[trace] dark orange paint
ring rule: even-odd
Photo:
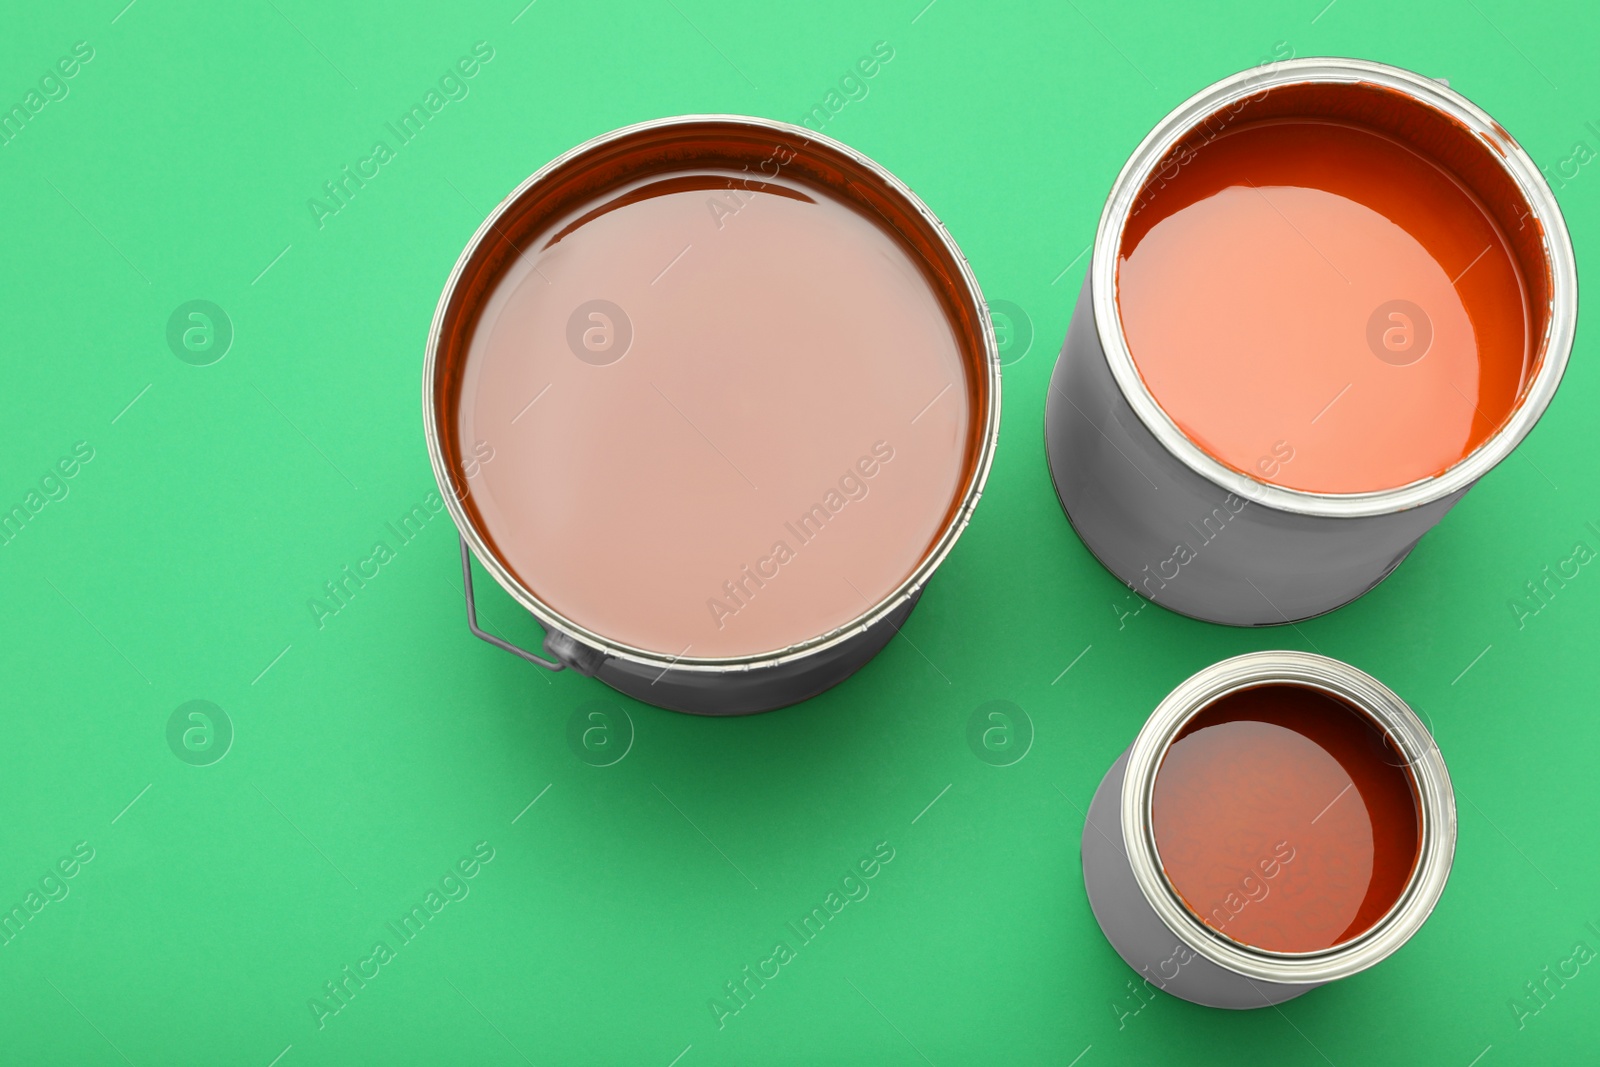
[[[1311,952],[1342,944],[1370,928],[1391,909],[1403,893],[1420,854],[1420,826],[1414,781],[1397,749],[1374,722],[1343,701],[1313,689],[1277,683],[1229,694],[1194,716],[1171,744],[1157,771],[1151,810],[1155,842],[1168,880],[1186,906],[1206,924],[1242,944],[1277,952]]]

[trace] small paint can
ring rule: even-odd
[[[600,136],[556,158],[516,188],[479,226],[448,277],[429,332],[422,383],[426,444],[441,496],[459,531],[469,627],[477,637],[550,670],[573,669],[647,703],[702,715],[742,715],[796,703],[843,681],[896,635],[972,515],[992,461],[998,435],[1000,375],[995,333],[975,277],[947,230],[909,188],[872,160],[833,139],[786,122],[709,114],[649,121]],[[480,628],[473,600],[473,559],[546,630],[541,655]]]
[[[1221,80],[1175,108],[1138,146],[1114,183],[1100,219],[1090,264],[1048,392],[1045,427],[1048,462],[1058,498],[1082,542],[1109,571],[1145,598],[1193,618],[1234,625],[1282,624],[1319,615],[1355,599],[1385,578],[1476,481],[1509,455],[1544,413],[1561,380],[1573,339],[1577,307],[1575,262],[1558,204],[1535,163],[1491,117],[1443,83],[1392,67],[1353,59],[1313,58],[1270,64]],[[1335,377],[1295,417],[1283,440],[1261,437],[1259,470],[1252,455],[1222,458],[1160,403],[1124,322],[1123,257],[1131,219],[1246,125],[1280,123],[1288,119],[1361,126],[1430,161],[1484,210],[1488,231],[1500,233],[1525,303],[1524,373],[1502,419],[1473,422],[1470,379],[1459,400],[1441,384],[1429,402],[1458,406],[1481,439],[1469,452],[1404,482],[1361,491],[1296,488],[1277,460],[1294,451],[1296,433],[1319,434],[1352,410]],[[1400,289],[1373,296],[1372,315],[1346,316],[1332,329],[1364,364],[1366,396],[1383,396],[1384,383],[1438,371],[1440,356],[1403,368],[1416,358],[1384,349],[1409,343],[1410,333],[1386,331],[1390,322],[1413,325],[1396,307],[1416,311]],[[1326,263],[1329,292],[1371,281],[1347,263],[1338,276],[1338,251],[1322,255],[1330,238],[1311,239],[1282,190],[1236,187],[1316,270]],[[1175,318],[1197,306],[1183,284],[1168,284],[1157,296]],[[1474,263],[1469,249],[1439,274],[1441,291],[1451,293]],[[1302,354],[1291,347],[1263,371],[1270,375]],[[1451,308],[1456,334],[1471,336],[1468,316]],[[1234,413],[1256,419],[1264,405],[1248,399]],[[1328,419],[1321,400],[1325,394],[1346,406]],[[1236,402],[1244,394],[1231,378],[1222,386]],[[1283,320],[1262,314],[1261,331]],[[1373,355],[1359,351],[1363,330]]]
[[[1081,846],[1086,893],[1096,918],[1115,951],[1153,988],[1207,1006],[1242,1009],[1281,1003],[1320,985],[1356,974],[1395,952],[1419,929],[1440,898],[1451,867],[1457,831],[1453,790],[1442,758],[1427,728],[1396,694],[1362,671],[1328,657],[1292,651],[1265,651],[1231,658],[1203,669],[1172,690],[1101,781],[1088,810]]]

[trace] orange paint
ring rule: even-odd
[[[1241,943],[1271,952],[1311,952],[1342,944],[1369,929],[1396,904],[1409,881],[1421,849],[1415,785],[1397,749],[1371,720],[1340,700],[1313,689],[1278,683],[1228,694],[1197,714],[1174,739],[1156,774],[1152,801],[1152,832],[1167,879],[1188,908],[1206,924]]]
[[[1342,118],[1255,117],[1248,111],[1235,123],[1195,138],[1145,185],[1124,233],[1118,267],[1119,310],[1135,366],[1157,403],[1190,439],[1219,461],[1262,482],[1320,494],[1388,490],[1441,473],[1485,442],[1512,413],[1531,374],[1541,321],[1530,305],[1519,243],[1506,237],[1517,217],[1514,206],[1488,206],[1450,169],[1386,132]],[[1428,126],[1427,139],[1488,189],[1482,143]],[[1366,113],[1402,107],[1380,98]]]

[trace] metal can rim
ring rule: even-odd
[[[1294,985],[1321,984],[1365,970],[1399,949],[1422,925],[1439,901],[1451,869],[1457,836],[1457,819],[1453,789],[1442,756],[1428,729],[1404,701],[1375,678],[1346,663],[1316,654],[1284,650],[1249,653],[1216,663],[1187,678],[1160,703],[1130,748],[1121,795],[1121,823],[1129,861],[1140,889],[1163,923],[1191,949],[1215,964],[1254,980]],[[1181,901],[1163,873],[1153,834],[1151,807],[1155,774],[1173,736],[1197,713],[1230,692],[1275,683],[1308,686],[1339,696],[1378,722],[1406,758],[1415,782],[1422,833],[1416,868],[1398,900],[1375,925],[1357,937],[1328,949],[1307,953],[1276,952],[1243,945],[1208,927]]]
[[[1240,72],[1202,89],[1163,118],[1132,153],[1113,185],[1099,221],[1089,270],[1095,325],[1108,363],[1119,388],[1142,423],[1172,455],[1201,477],[1246,500],[1278,510],[1318,517],[1355,518],[1382,515],[1419,507],[1466,489],[1509,455],[1541,418],[1560,384],[1572,347],[1577,315],[1576,268],[1570,237],[1560,208],[1541,171],[1518,143],[1484,111],[1445,84],[1401,68],[1354,58],[1310,57],[1282,61]],[[1136,370],[1122,326],[1116,299],[1116,265],[1124,225],[1138,195],[1153,170],[1184,135],[1209,116],[1252,95],[1285,85],[1370,83],[1399,92],[1450,117],[1482,139],[1526,199],[1534,218],[1544,228],[1544,244],[1551,275],[1550,312],[1536,373],[1516,407],[1498,430],[1469,454],[1440,473],[1391,489],[1341,494],[1304,491],[1264,482],[1223,464],[1190,439],[1157,403]]]
[[[553,158],[512,189],[488,215],[464,247],[444,285],[427,336],[422,383],[422,404],[426,446],[439,491],[456,527],[480,564],[510,596],[549,630],[557,630],[611,657],[670,670],[715,674],[778,666],[822,653],[862,633],[916,595],[953,548],[980,500],[997,448],[1000,421],[1001,379],[998,346],[988,306],[968,261],[942,222],[904,182],[866,155],[825,134],[783,121],[735,114],[709,113],[674,116],[631,124],[598,135]],[[435,386],[443,327],[464,273],[483,241],[496,230],[499,222],[529,190],[575,160],[615,142],[651,131],[709,122],[753,127],[821,146],[847,158],[898,197],[920,217],[957,267],[962,292],[971,299],[981,331],[988,403],[984,406],[981,444],[972,477],[954,513],[916,569],[889,594],[850,622],[801,643],[762,653],[728,657],[675,656],[611,640],[556,611],[523,585],[491,550],[453,491],[441,439],[448,421],[436,406]]]

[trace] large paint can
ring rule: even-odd
[[[976,280],[951,237],[920,199],[882,167],[835,140],[793,125],[737,116],[690,116],[642,123],[601,136],[553,160],[514,190],[476,230],[445,285],[428,338],[422,391],[428,450],[441,493],[460,532],[469,624],[476,635],[549,669],[575,669],[649,704],[719,716],[767,710],[809,698],[854,673],[895,635],[974,512],[997,445],[1000,375],[994,332]],[[542,655],[480,628],[472,601],[472,558],[546,629]]]
[[[1191,617],[1238,626],[1299,621],[1346,604],[1382,580],[1480,477],[1509,455],[1544,413],[1560,382],[1572,343],[1577,307],[1574,257],[1561,212],[1537,166],[1501,126],[1446,84],[1392,67],[1351,59],[1302,59],[1242,72],[1201,91],[1169,114],[1139,145],[1116,180],[1101,216],[1089,269],[1048,391],[1046,450],[1058,497],[1081,540],[1108,570],[1145,598]],[[1459,201],[1460,219],[1433,214],[1440,196]],[[1330,192],[1335,173],[1358,189],[1351,200]],[[1307,146],[1293,131],[1344,141]],[[1363,152],[1394,175],[1373,177]],[[1511,354],[1492,362],[1493,344]]]
[[[1090,805],[1082,838],[1082,867],[1092,911],[1112,945],[1147,986],[1204,1005],[1244,1010],[1279,1003],[1372,966],[1399,949],[1419,929],[1439,899],[1450,871],[1457,833],[1454,797],[1446,766],[1428,730],[1403,700],[1368,674],[1330,658],[1289,650],[1241,655],[1203,669],[1173,690],[1104,777]]]

